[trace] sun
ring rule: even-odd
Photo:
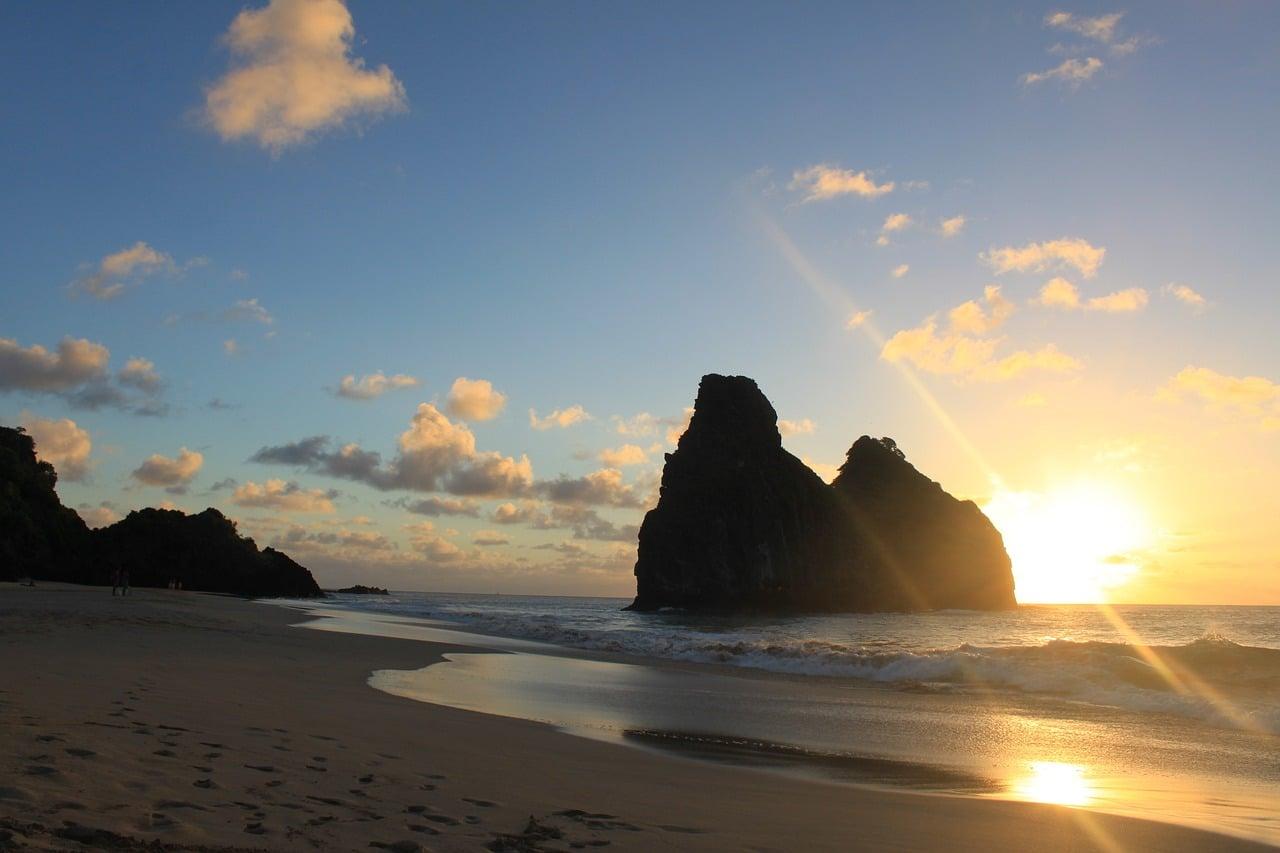
[[[1108,601],[1108,592],[1132,579],[1139,570],[1133,554],[1150,546],[1154,537],[1149,519],[1139,503],[1121,489],[1106,483],[1080,481],[1042,493],[999,490],[983,508],[1002,534],[1012,561],[1018,601],[1025,603],[1098,603]]]

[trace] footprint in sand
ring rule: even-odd
[[[159,750],[153,751],[153,755],[164,757],[174,757],[177,755],[174,751],[167,749],[163,749]]]
[[[417,832],[429,835],[439,835],[440,831],[424,824],[407,824],[406,826],[410,831]]]
[[[205,773],[209,773],[213,772],[214,768],[210,766],[196,765],[191,765],[192,769],[196,769],[198,772]]]
[[[278,787],[284,784],[284,780],[274,780],[266,783],[265,786],[269,788],[273,788]]]
[[[373,782],[375,778],[372,774],[367,774],[360,777],[356,780],[362,784],[369,784]]]
[[[421,853],[424,849],[418,842],[410,840],[402,840],[393,842],[382,842],[372,841],[368,843],[370,847],[377,848],[389,851],[393,853]]]
[[[222,753],[218,752],[211,752],[203,755],[202,757],[206,760],[210,760],[222,757]]]
[[[253,822],[246,825],[244,829],[245,833],[256,835],[261,835],[266,834],[267,830],[263,826],[261,822]]]
[[[209,742],[199,742],[199,745],[207,747],[213,749],[224,749],[228,748],[221,743]]]
[[[206,789],[215,789],[219,787],[212,779],[204,778],[206,779],[200,779],[192,784],[196,787]]]
[[[271,765],[258,765],[244,764],[243,766],[246,768],[265,773],[274,773],[278,772],[277,768]]]
[[[56,767],[48,765],[29,765],[24,770],[24,774],[32,776],[46,776],[57,775],[59,772]]]
[[[498,804],[492,801],[467,797],[462,797],[462,801],[466,802],[481,808],[492,808],[497,806]]]
[[[327,772],[328,768],[323,766],[308,764],[304,766],[310,770],[317,772]]]
[[[36,740],[45,743],[60,742],[64,739],[56,735],[47,734],[37,736]]]
[[[92,757],[96,755],[96,752],[87,749],[79,748],[66,748],[64,751],[68,754],[75,757],[84,758]]]

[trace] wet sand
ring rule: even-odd
[[[511,850],[850,850],[1262,850],[1262,845],[1169,825],[1053,806],[857,788],[690,760],[568,735],[541,724],[416,702],[374,689],[366,683],[375,669],[415,670],[468,647],[295,628],[299,613],[224,597],[141,589],[125,600],[98,588],[0,586],[0,849]]]

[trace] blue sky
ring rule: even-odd
[[[1227,586],[1230,600],[1280,600],[1267,480],[1280,473],[1276,263],[1280,10],[1267,3],[1080,6],[989,4],[449,4],[349,3],[350,27],[301,39],[302,24],[343,19],[341,3],[277,3],[269,16],[259,4],[6,4],[0,11],[4,244],[0,418],[63,438],[63,499],[102,520],[165,500],[190,511],[218,505],[263,543],[279,542],[330,583],[359,579],[407,587],[627,594],[634,547],[624,536],[651,497],[669,427],[679,425],[703,372],[754,376],[795,430],[783,440],[817,467],[836,465],[858,434],[892,434],[922,469],[962,496],[1050,495],[1072,477],[1091,476],[1143,507],[1150,536],[1126,552],[1133,568],[1116,598],[1191,601]],[[259,450],[322,434],[392,458],[420,403],[433,403],[451,425],[471,431],[477,450],[531,465],[530,483],[476,496],[333,476],[321,463],[288,467],[247,461]],[[543,482],[611,469],[598,454],[633,443],[647,461],[617,468],[631,498],[557,500]],[[106,373],[32,374],[33,345],[53,351],[65,335],[107,348]],[[451,414],[446,398],[458,377],[490,381],[506,405],[484,420]],[[334,395],[343,376],[412,375],[418,383],[362,402]],[[432,497],[475,500],[465,516],[418,516],[393,503]],[[264,102],[287,112],[308,98],[315,109],[304,122],[261,116],[233,126],[232,111]],[[565,428],[533,429],[528,416],[579,405],[593,418]],[[153,453],[174,461],[183,446],[202,455],[197,471],[172,465],[151,479],[137,473]],[[302,70],[295,90],[260,77],[235,90],[236,74],[275,66]],[[333,511],[251,496],[271,478]],[[504,502],[543,519],[542,527],[494,522]],[[645,434],[619,434],[618,423],[644,412],[660,422]],[[105,383],[117,400],[85,409],[84,388]],[[610,522],[615,541],[590,538],[585,512]],[[153,380],[118,375],[133,357],[150,361]],[[1095,268],[1055,240],[1106,252]],[[973,300],[979,313],[956,327],[948,312]],[[1041,290],[1056,277],[1071,284],[1054,302]],[[1237,502],[1205,501],[1211,490],[1239,495]]]

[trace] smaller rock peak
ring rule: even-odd
[[[701,380],[689,428],[680,442],[681,446],[707,439],[738,445],[756,445],[781,446],[781,438],[777,428],[777,414],[754,380],[748,377],[707,374]]]

